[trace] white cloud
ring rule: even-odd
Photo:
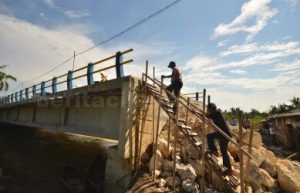
[[[224,23],[221,24],[216,27],[212,36],[213,39],[223,36],[231,35],[240,32],[245,32],[249,34],[246,39],[248,41],[252,40],[256,34],[264,28],[268,23],[270,19],[278,13],[277,9],[272,9],[268,6],[271,2],[271,0],[252,0],[243,4],[240,15],[235,18],[232,22],[226,24]],[[247,22],[254,20],[254,25],[247,25]]]
[[[72,58],[74,49],[78,53],[95,45],[95,43],[89,38],[76,26],[60,26],[57,28],[49,29],[32,24],[22,20],[0,14],[0,51],[0,64],[8,64],[9,66],[5,69],[7,73],[11,74],[17,77],[17,83],[11,82],[11,89],[6,93],[0,94],[10,94],[11,90],[15,88],[21,82],[29,80],[42,74],[52,69],[67,59]],[[119,51],[123,51],[130,48],[134,48],[134,51],[123,56],[124,61],[134,58],[134,62],[124,66],[125,75],[134,75],[141,77],[142,72],[144,72],[146,58],[150,60],[149,73],[152,73],[152,64],[156,66],[156,72],[160,73],[163,72],[160,68],[161,63],[158,63],[156,56],[161,54],[164,50],[168,50],[177,49],[172,45],[160,42],[153,42],[146,46],[135,42],[114,44],[111,48],[107,46],[106,48],[98,47],[82,55],[76,57],[75,62],[75,69],[85,66],[90,62],[94,62],[112,55]],[[61,75],[72,69],[73,59],[54,71],[33,81],[24,84],[24,88],[39,83],[43,80],[48,80],[55,76]],[[115,60],[110,60],[94,68],[96,69],[102,68],[114,64]],[[115,78],[115,68],[104,72],[110,78]],[[80,81],[75,81],[74,85],[84,85],[87,78],[83,78],[83,83]],[[99,80],[100,76],[98,73],[94,80]],[[76,76],[81,74],[86,72],[79,72]],[[154,46],[158,49],[153,49]]]
[[[86,11],[81,11],[70,10],[63,12],[66,16],[72,19],[76,19],[84,17],[90,16],[90,13]]]
[[[300,60],[296,60],[296,61],[290,63],[278,64],[277,64],[273,70],[273,71],[277,71],[282,72],[291,71],[295,72],[295,71],[299,73],[300,75]]]
[[[243,70],[236,69],[234,70],[229,71],[234,74],[242,74],[242,75],[247,73],[247,72]]]
[[[51,8],[57,8],[54,2],[54,0],[43,0],[44,3]]]
[[[231,46],[228,50],[221,52],[220,56],[226,56],[236,54],[250,54],[261,53],[263,52],[267,54],[270,54],[270,52],[281,52],[290,53],[291,55],[298,54],[300,53],[300,41],[291,41],[289,42],[276,42],[268,43],[261,45],[254,43],[249,44],[235,45]]]
[[[223,40],[219,42],[218,41],[217,47],[224,47],[226,44],[227,46],[228,40]]]
[[[183,69],[186,70],[200,70],[204,68],[210,67],[215,65],[216,61],[216,59],[208,57],[203,54],[200,54],[192,58],[184,65]]]

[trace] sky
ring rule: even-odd
[[[74,63],[75,69],[125,50],[133,47],[134,52],[124,55],[124,60],[132,59],[135,61],[124,66],[125,75],[132,75],[140,77],[145,68],[145,63],[148,59],[150,69],[155,66],[157,79],[163,74],[167,75],[172,72],[167,68],[169,61],[175,61],[183,76],[183,93],[201,91],[205,88],[212,101],[223,110],[233,107],[238,107],[245,111],[256,109],[260,111],[267,111],[271,105],[286,104],[295,96],[300,98],[300,0],[212,0],[208,1],[190,0],[181,0],[173,6],[138,26],[115,38],[87,52],[76,57]],[[7,65],[5,72],[18,78],[17,82],[10,82],[10,90],[0,93],[1,96],[26,88],[65,73],[73,68],[73,59],[63,64],[65,60],[72,58],[74,53],[80,53],[119,33],[173,2],[175,0],[71,0],[0,0],[0,65]],[[115,70],[105,72],[109,78],[115,78]],[[45,75],[41,76],[61,63],[59,68]],[[74,85],[81,86],[86,84],[80,81]],[[109,62],[102,66],[114,64]],[[95,79],[101,78],[96,75]]]

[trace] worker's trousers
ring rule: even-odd
[[[228,145],[229,141],[218,132],[214,132],[207,135],[207,137],[208,149],[212,152],[218,151],[217,150],[217,148],[215,146],[214,139],[218,139],[219,145],[223,160],[223,165],[229,169],[231,169],[231,165],[227,149],[228,149]]]

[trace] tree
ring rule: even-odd
[[[11,80],[16,81],[17,80],[14,76],[7,74],[2,71],[0,71],[0,91],[6,90],[4,91],[8,90],[9,87],[8,80]],[[0,66],[0,69],[3,68],[7,67],[4,65],[2,66]]]
[[[270,105],[269,114],[274,114],[278,113],[278,111],[277,107],[272,105],[271,107]]]
[[[290,101],[292,104],[292,108],[295,109],[300,109],[300,98],[299,97],[295,97],[294,95],[293,99],[290,100]]]
[[[278,113],[284,113],[288,111],[289,110],[288,105],[287,105],[283,103],[284,104],[279,104],[278,107]]]

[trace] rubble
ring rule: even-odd
[[[250,162],[249,173],[246,173],[247,157],[244,155],[244,178],[249,177],[249,187],[247,187],[247,193],[274,192],[272,193],[287,192],[300,192],[300,165],[288,160],[283,160],[275,156],[273,152],[265,148],[261,144],[261,138],[259,133],[255,132],[253,140],[254,144],[252,151],[253,158]],[[178,143],[175,160],[176,165],[175,182],[176,189],[188,193],[198,193],[200,189],[198,181],[198,177],[202,176],[203,171],[202,170],[201,153],[185,140],[180,140]],[[174,150],[170,144],[170,149],[168,152],[168,146],[167,141],[163,139],[158,139],[158,148],[156,152],[157,159],[155,171],[159,179],[158,188],[164,188],[168,187],[170,191],[173,186],[173,159],[172,161]],[[240,173],[238,160],[239,153],[239,149],[229,142],[229,155],[232,166],[233,176],[239,178]],[[210,186],[214,187],[214,193],[219,192],[224,192],[226,189],[226,183],[222,180],[213,172],[208,187],[205,187],[205,192],[213,192]],[[154,156],[152,156],[150,161],[149,168],[150,172],[154,170]],[[242,133],[245,141],[249,140],[249,130]],[[219,163],[222,164],[222,157],[221,154],[217,158]],[[244,149],[248,149],[248,147],[244,145]],[[236,189],[240,189],[239,185]],[[158,189],[155,191],[159,192]]]

